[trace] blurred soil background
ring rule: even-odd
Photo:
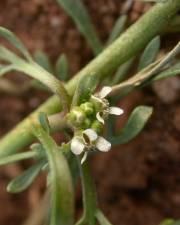
[[[176,77],[163,81],[141,91],[134,92],[119,104],[126,112],[124,117],[121,117],[120,124],[123,124],[134,107],[141,104],[149,105],[154,107],[154,112],[152,117],[145,129],[135,140],[130,143],[113,150],[106,154],[98,154],[92,158],[92,171],[96,181],[100,205],[111,222],[115,225],[157,225],[166,217],[180,218],[180,102],[180,79]],[[52,62],[56,60],[60,53],[65,53],[70,63],[70,73],[72,75],[89,62],[94,57],[86,42],[79,32],[70,18],[59,6],[55,0],[28,0],[24,1],[16,0],[0,0],[0,25],[5,27],[16,33],[25,44],[32,54],[38,49],[45,51],[49,56]],[[16,195],[6,193],[6,186],[8,182],[31,164],[31,162],[24,162],[17,165],[11,165],[0,168],[0,225],[21,225],[34,208],[41,198],[45,185],[45,177],[43,174],[26,192]],[[7,132],[44,101],[50,95],[41,91],[30,90],[21,96],[15,96],[8,94],[0,93],[0,137]],[[125,1],[115,0],[84,0],[85,5],[87,6],[97,31],[100,36],[102,41],[106,40],[117,18],[120,14]],[[129,14],[130,22],[135,21],[149,6],[138,3],[134,3],[133,7]],[[179,39],[179,34],[163,36],[163,48],[171,48]],[[22,75],[13,73],[8,76],[11,81],[20,86],[29,81]],[[77,205],[80,209],[80,192],[77,195]]]

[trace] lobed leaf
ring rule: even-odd
[[[126,124],[119,134],[120,135],[111,138],[110,141],[113,145],[124,144],[128,142],[137,136],[142,130],[152,114],[152,107],[143,106],[139,106],[135,108],[131,114]]]
[[[82,34],[84,35],[92,49],[95,54],[97,54],[101,52],[103,48],[101,43],[97,35],[96,34],[94,27],[92,23],[89,15],[84,5],[81,0],[57,0],[57,1],[73,19],[76,25]]]

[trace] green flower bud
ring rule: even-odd
[[[100,133],[101,132],[103,128],[103,124],[101,123],[97,120],[96,120],[92,123],[91,128],[98,133]]]
[[[82,104],[81,103],[80,107],[85,113],[88,117],[89,116],[93,114],[94,112],[94,108],[92,103],[91,102],[87,102]]]
[[[91,125],[91,120],[87,118],[84,120],[83,127],[85,129],[86,129],[90,127]]]
[[[86,117],[86,116],[83,110],[78,106],[76,107],[74,107],[71,111],[68,116],[68,120],[75,126],[81,126],[83,123]]]

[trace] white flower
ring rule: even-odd
[[[87,129],[83,131],[81,136],[76,136],[72,139],[71,144],[71,150],[75,155],[79,155],[83,152],[85,152],[85,153],[81,161],[82,164],[85,160],[86,160],[88,152],[88,150],[95,148],[96,148],[100,151],[105,152],[109,151],[111,148],[111,143],[107,141],[107,140],[102,137],[98,136],[94,130],[92,129]]]
[[[124,110],[118,107],[111,107],[110,108],[109,103],[105,97],[112,91],[112,88],[108,86],[106,86],[101,89],[101,90],[97,95],[93,95],[92,98],[92,99],[96,100],[96,101],[101,103],[103,108],[102,111],[98,112],[97,111],[96,117],[98,121],[104,124],[104,118],[108,116],[109,114],[118,115],[122,115],[124,111],[122,111]]]

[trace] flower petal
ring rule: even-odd
[[[71,151],[76,155],[78,155],[82,153],[85,147],[85,146],[82,139],[77,137],[74,137],[71,142]]]
[[[88,152],[85,152],[81,160],[81,164],[82,164],[86,161],[88,154]]]
[[[108,86],[104,86],[98,94],[101,99],[106,97],[112,90],[112,88]]]
[[[89,137],[90,142],[95,141],[98,137],[97,133],[92,129],[87,129],[83,131],[83,134],[87,135],[88,139]]]
[[[105,123],[103,118],[101,116],[99,112],[96,114],[96,116],[97,120],[103,124]]]
[[[110,107],[109,109],[109,113],[115,115],[122,115],[124,113],[123,109],[122,109],[118,107]]]
[[[99,137],[97,140],[96,145],[97,149],[103,152],[106,152],[110,150],[111,148],[111,143],[109,142],[105,139],[103,137]]]

